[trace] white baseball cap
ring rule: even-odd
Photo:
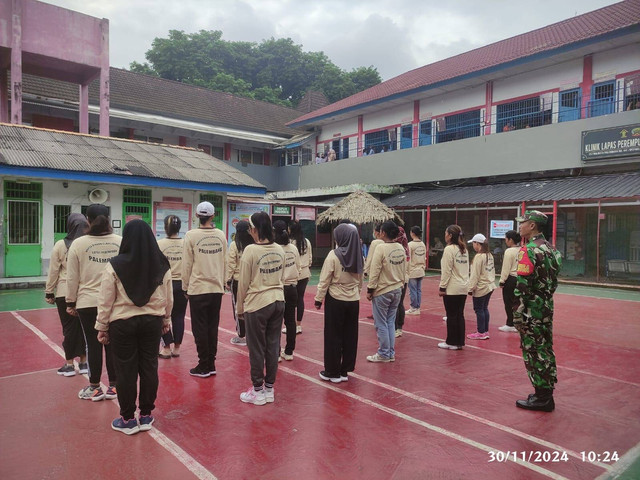
[[[486,238],[483,234],[477,233],[479,234],[475,234],[473,238],[467,242],[470,243],[476,242],[479,243],[485,243],[487,239]]]
[[[202,202],[197,206],[196,211],[197,215],[205,217],[210,217],[214,215],[214,207],[210,202],[204,201],[206,202]]]

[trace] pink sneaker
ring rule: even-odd
[[[479,340],[489,339],[489,337],[488,333],[484,333],[477,332],[467,335],[467,337],[468,339]]]

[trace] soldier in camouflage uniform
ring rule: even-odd
[[[547,216],[540,211],[527,211],[524,216],[516,218],[519,223],[519,233],[527,242],[526,246],[522,247],[518,255],[517,282],[515,293],[514,318],[514,325],[520,334],[523,357],[529,378],[535,389],[535,393],[530,395],[526,400],[518,400],[515,406],[525,409],[551,412],[554,408],[553,391],[557,378],[556,362],[552,344],[553,308],[553,295],[557,286],[557,278],[561,265],[561,256],[545,238],[541,231],[547,222]]]

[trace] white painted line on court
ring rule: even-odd
[[[52,373],[53,369],[46,369],[44,370],[27,372],[19,374],[10,375],[2,377],[0,377],[0,380],[16,378],[20,377],[25,376],[43,373]]]
[[[631,466],[640,456],[640,443],[633,447],[624,454],[616,463],[612,465],[611,471],[606,472],[599,476],[596,480],[615,479],[617,478]]]
[[[556,444],[509,427],[455,408],[440,403],[393,386],[359,374],[351,372],[349,376],[369,383],[381,388],[411,399],[420,403],[431,406],[482,424],[502,431],[539,445],[561,452],[565,452],[569,455],[582,460],[581,454]],[[296,352],[295,357],[323,367],[323,362],[300,354]],[[591,462],[604,469],[611,469],[610,465],[598,462]],[[232,334],[236,333],[220,327],[220,330]]]
[[[323,381],[292,369],[285,366],[279,365],[278,369],[335,392],[396,417],[412,423],[470,446],[488,453],[499,451],[499,449],[484,444],[410,416],[397,410],[385,406],[341,388],[335,386],[330,382]],[[509,455],[508,461],[522,466],[543,475],[556,480],[569,480],[566,478],[556,473],[541,467],[538,465],[524,461],[516,456],[515,460]],[[226,349],[248,357],[249,353],[246,349],[241,350],[236,347],[229,346],[220,342],[220,346]],[[222,329],[226,332],[230,331]]]
[[[217,480],[217,478],[198,462],[156,428],[154,427],[149,432],[150,436],[160,445],[164,448],[198,478],[202,480]],[[17,312],[11,310],[11,314],[21,323],[35,334],[46,344],[64,358],[64,352],[62,348],[49,339],[49,337],[36,327],[29,322]]]

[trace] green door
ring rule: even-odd
[[[200,194],[200,202],[209,201],[214,207],[214,220],[213,222],[216,228],[221,229],[223,228],[224,215],[222,210],[223,198],[222,196],[213,194]]]
[[[134,189],[128,188],[123,190],[123,217],[124,223],[134,219],[141,219],[146,222],[149,226],[152,226],[152,194],[151,190],[141,189]]]
[[[5,256],[4,261],[6,277],[41,276],[41,216],[42,184],[10,182],[5,182],[5,216],[6,220],[5,239]]]

